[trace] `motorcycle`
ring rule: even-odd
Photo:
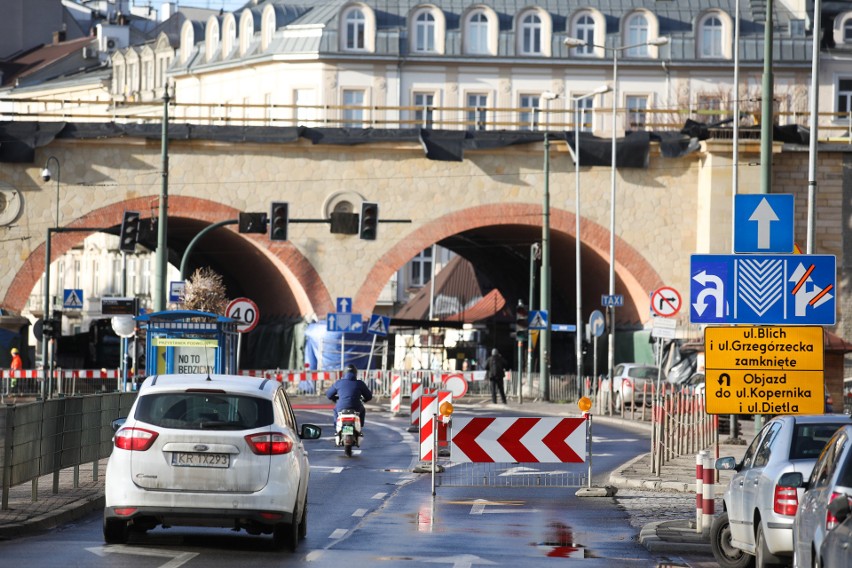
[[[345,455],[351,458],[353,447],[360,447],[361,427],[359,412],[353,409],[345,409],[338,412],[335,432],[336,437],[335,440],[336,446],[343,446]]]

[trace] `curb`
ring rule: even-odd
[[[658,521],[644,525],[640,531],[639,542],[649,551],[653,553],[666,552],[684,552],[712,554],[712,549],[709,541],[705,535],[696,532],[690,521]]]
[[[72,502],[34,518],[28,519],[16,525],[0,527],[0,539],[8,539],[15,538],[36,532],[46,531],[61,525],[82,518],[93,511],[105,508],[105,496],[102,494]]]

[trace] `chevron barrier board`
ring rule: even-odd
[[[451,462],[501,463],[584,463],[586,454],[587,422],[584,418],[536,417],[478,417],[464,418],[454,417],[451,442]]]

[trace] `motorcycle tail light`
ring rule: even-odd
[[[258,455],[280,455],[289,453],[293,447],[293,442],[290,437],[282,433],[258,433],[256,434],[246,435],[245,439],[252,452]]]
[[[776,485],[774,489],[773,509],[775,513],[790,516],[795,516],[798,505],[798,500],[797,489],[794,487],[788,487]]]
[[[114,439],[114,444],[116,448],[134,451],[145,451],[151,447],[158,436],[157,432],[139,428],[128,427],[119,429],[116,433]]]

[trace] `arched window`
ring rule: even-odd
[[[415,19],[414,42],[413,50],[417,52],[436,52],[435,45],[436,23],[434,15],[429,11],[419,12]]]
[[[486,13],[480,10],[472,13],[467,22],[467,43],[467,52],[473,54],[486,54],[489,52],[488,48],[489,22]]]
[[[700,30],[701,37],[700,42],[700,56],[704,58],[719,58],[723,56],[722,37],[723,39],[723,25],[721,19],[715,15],[711,15],[703,20]]]
[[[852,43],[852,17],[844,22],[843,31],[843,43]]]
[[[521,53],[526,54],[541,54],[542,50],[542,22],[540,17],[534,13],[530,13],[522,17],[520,29],[521,39]]]
[[[222,54],[221,52],[222,60],[230,56],[234,48],[236,41],[236,22],[232,14],[228,14],[223,23],[222,46]]]
[[[575,37],[585,42],[585,45],[577,47],[575,53],[578,55],[591,55],[594,53],[595,35],[595,22],[590,14],[583,14],[576,20],[575,31]]]
[[[627,35],[627,41],[626,45],[635,46],[628,49],[626,55],[632,57],[648,57],[649,25],[648,20],[644,14],[634,14],[628,18],[626,29]]]
[[[261,24],[261,50],[266,51],[272,42],[273,36],[276,26],[276,22],[275,11],[272,5],[267,5],[263,12]]]
[[[362,50],[366,49],[366,18],[362,10],[358,8],[352,8],[346,14],[344,19],[345,25],[344,33],[345,35],[345,48],[353,50]]]
[[[208,20],[205,37],[205,57],[206,61],[213,61],[219,49],[220,35],[219,21],[216,17],[212,17]]]
[[[187,19],[182,26],[181,32],[180,51],[180,59],[181,63],[186,63],[194,47],[194,32],[193,23]]]
[[[240,20],[239,45],[239,50],[240,56],[244,56],[248,52],[254,33],[254,21],[253,16],[250,10],[244,10]]]

